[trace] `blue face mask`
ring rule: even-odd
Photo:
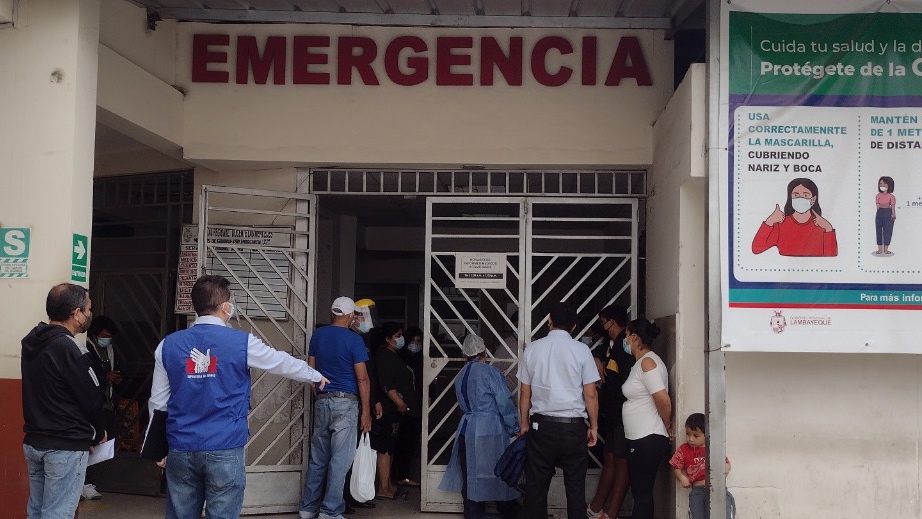
[[[99,347],[108,348],[111,344],[112,339],[111,337],[107,337],[105,338],[99,338],[97,339],[97,343]]]
[[[403,336],[396,338],[396,343],[395,345],[396,349],[402,349],[405,345],[405,340]]]
[[[408,350],[413,353],[418,353],[421,351],[422,347],[421,343],[411,342],[408,346]]]
[[[630,345],[626,337],[622,342],[624,352],[628,354],[632,354]]]

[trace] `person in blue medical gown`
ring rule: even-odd
[[[504,378],[499,369],[486,363],[486,350],[483,339],[471,333],[463,341],[462,352],[468,360],[455,380],[455,390],[459,405],[464,414],[459,424],[450,460],[438,489],[448,492],[462,492],[465,519],[489,519],[484,510],[487,502],[494,501],[500,514],[507,519],[517,519],[521,517],[521,507],[517,499],[521,494],[494,475],[494,466],[511,440],[519,431],[518,413]]]

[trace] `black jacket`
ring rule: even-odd
[[[106,419],[99,379],[93,369],[89,351],[62,326],[39,323],[22,341],[22,384],[25,443],[36,448],[79,451],[88,449],[102,439]]]

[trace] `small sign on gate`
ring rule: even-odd
[[[456,288],[502,289],[506,287],[506,255],[502,253],[456,253],[454,284]]]

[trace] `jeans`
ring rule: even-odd
[[[651,435],[635,440],[628,440],[628,446],[629,450],[627,458],[632,497],[634,502],[631,519],[652,519],[654,511],[654,501],[653,490],[657,474],[661,465],[668,455],[669,445],[668,437],[656,434]]]
[[[703,486],[696,486],[691,489],[689,496],[689,519],[708,519],[706,500],[708,492],[707,487]],[[735,500],[728,490],[726,496],[726,519],[734,519],[735,515]]]
[[[333,519],[341,518],[345,508],[343,493],[346,474],[350,469],[356,452],[359,404],[356,400],[334,397],[316,400],[314,411],[314,422],[312,434],[309,465],[299,509],[299,516],[310,518]]]
[[[237,519],[241,512],[246,481],[245,476],[245,453],[243,447],[233,449],[206,451],[189,451],[169,450],[166,468],[167,490],[165,519],[198,519],[206,502],[207,506],[205,513],[205,519]]]
[[[530,421],[539,423],[539,428],[528,431],[527,450],[525,466],[525,488],[524,507],[525,519],[547,518],[547,501],[550,484],[556,467],[562,468],[567,505],[567,518],[578,519],[586,516],[585,481],[588,465],[587,428],[585,422],[565,423],[543,421],[533,416]]]
[[[28,469],[30,493],[27,504],[27,519],[73,519],[84,483],[88,458],[88,451],[73,451],[46,449],[39,449],[24,443],[23,450]]]

